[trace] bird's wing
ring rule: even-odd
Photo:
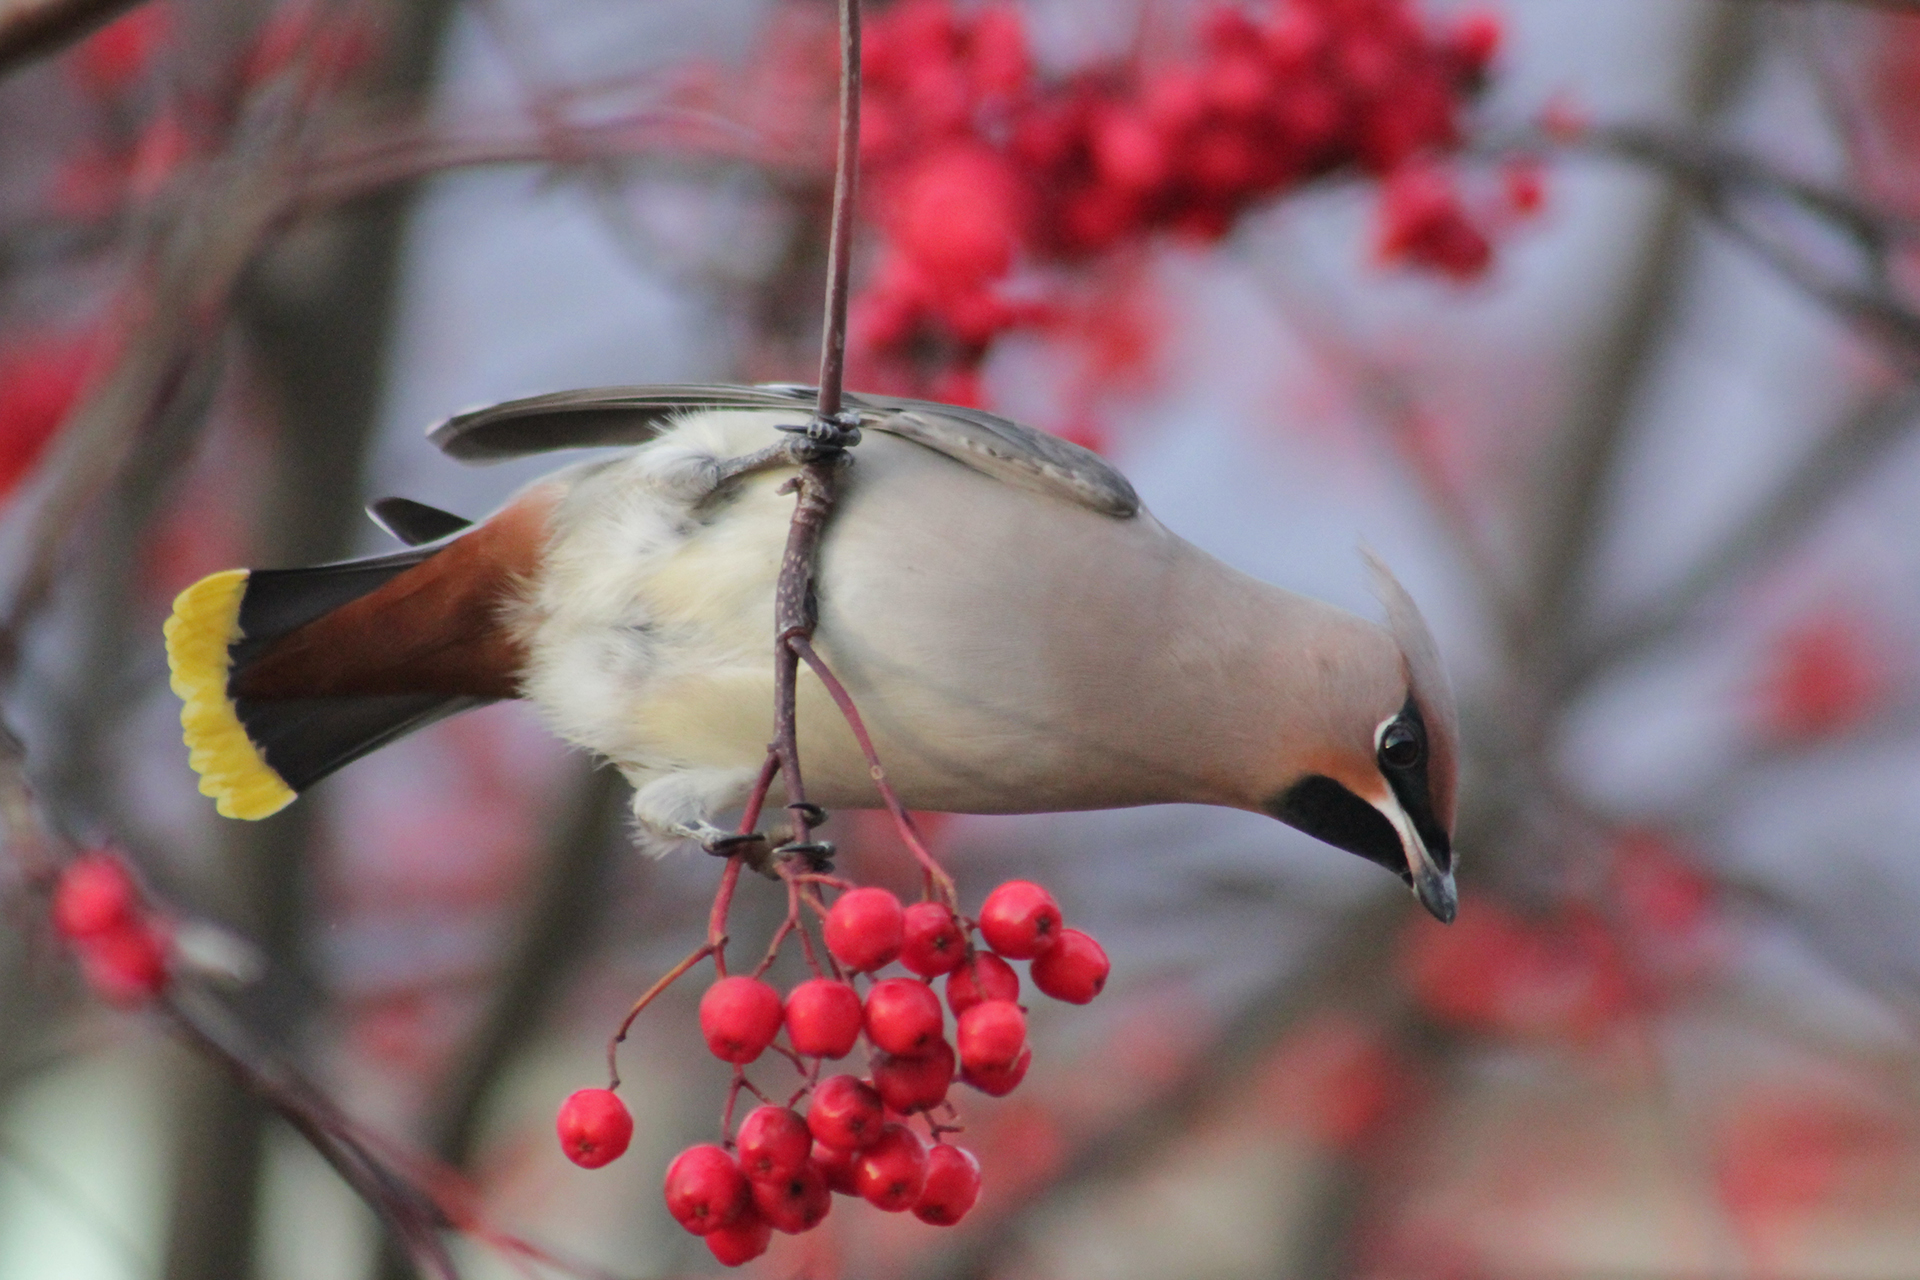
[[[813,388],[783,384],[740,386],[672,384],[658,386],[575,390],[502,403],[456,415],[428,431],[429,439],[451,457],[470,462],[488,462],[561,449],[631,445],[655,438],[679,414],[706,409],[786,410],[799,415],[812,414],[815,395]],[[1127,479],[1095,453],[1049,434],[988,413],[931,402],[871,395],[848,395],[845,405],[859,415],[861,427],[898,435],[1011,485],[1059,496],[1118,519],[1138,512],[1139,499]]]
[[[1140,500],[1128,480],[1095,452],[1050,434],[983,411],[918,400],[862,395],[847,397],[852,408],[877,410],[880,416],[870,418],[863,412],[863,425],[904,437],[990,476],[1018,487],[1056,494],[1115,518],[1128,518],[1139,512]]]
[[[810,390],[782,387],[667,384],[651,386],[577,389],[511,401],[463,412],[429,429],[428,439],[452,458],[479,464],[563,449],[632,445],[646,442],[661,433],[676,416],[704,409],[786,409],[804,415],[812,413],[813,396]]]

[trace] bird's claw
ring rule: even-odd
[[[791,842],[779,846],[772,851],[775,858],[797,858],[805,861],[809,870],[814,873],[830,872],[836,849],[832,843],[819,841]]]
[[[827,812],[818,805],[808,801],[798,800],[785,805],[788,810],[800,814],[809,828],[818,827],[824,824],[828,817]]]
[[[756,832],[744,833],[718,833],[701,837],[700,843],[705,852],[713,856],[730,857],[748,846],[765,843],[767,838],[764,834]]]

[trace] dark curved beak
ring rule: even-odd
[[[1415,895],[1424,907],[1443,924],[1451,924],[1456,917],[1458,903],[1456,885],[1451,871],[1441,872],[1429,862],[1413,870],[1413,887]]]
[[[1436,837],[1442,844],[1439,858],[1397,800],[1390,797],[1384,804],[1377,806],[1392,825],[1399,837],[1406,863],[1406,877],[1416,897],[1427,911],[1443,924],[1451,924],[1457,915],[1458,896],[1451,864],[1451,850],[1445,847],[1446,837],[1443,831]]]

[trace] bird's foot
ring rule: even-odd
[[[841,452],[858,444],[861,440],[860,415],[852,410],[842,409],[838,414],[828,417],[817,414],[805,424],[781,424],[779,429],[794,435],[807,455],[806,460],[812,461]]]
[[[753,846],[767,844],[767,837],[759,832],[730,832],[705,822],[676,825],[672,830],[673,835],[697,842],[705,852],[713,856],[730,857]]]
[[[832,860],[836,852],[835,846],[828,842],[810,840],[805,842],[788,842],[774,848],[771,855],[776,859],[794,858],[805,861],[808,872],[822,874],[832,871]]]

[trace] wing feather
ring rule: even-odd
[[[814,389],[786,384],[747,386],[671,384],[656,386],[573,390],[502,403],[458,414],[429,430],[429,439],[451,457],[479,464],[562,449],[635,445],[656,438],[678,415],[706,409],[786,410],[801,415],[813,412]],[[1139,498],[1125,477],[1093,452],[1049,434],[989,413],[919,400],[850,394],[845,404],[859,416],[861,426],[903,437],[1003,482],[1066,499],[1116,518],[1132,517],[1140,508]]]

